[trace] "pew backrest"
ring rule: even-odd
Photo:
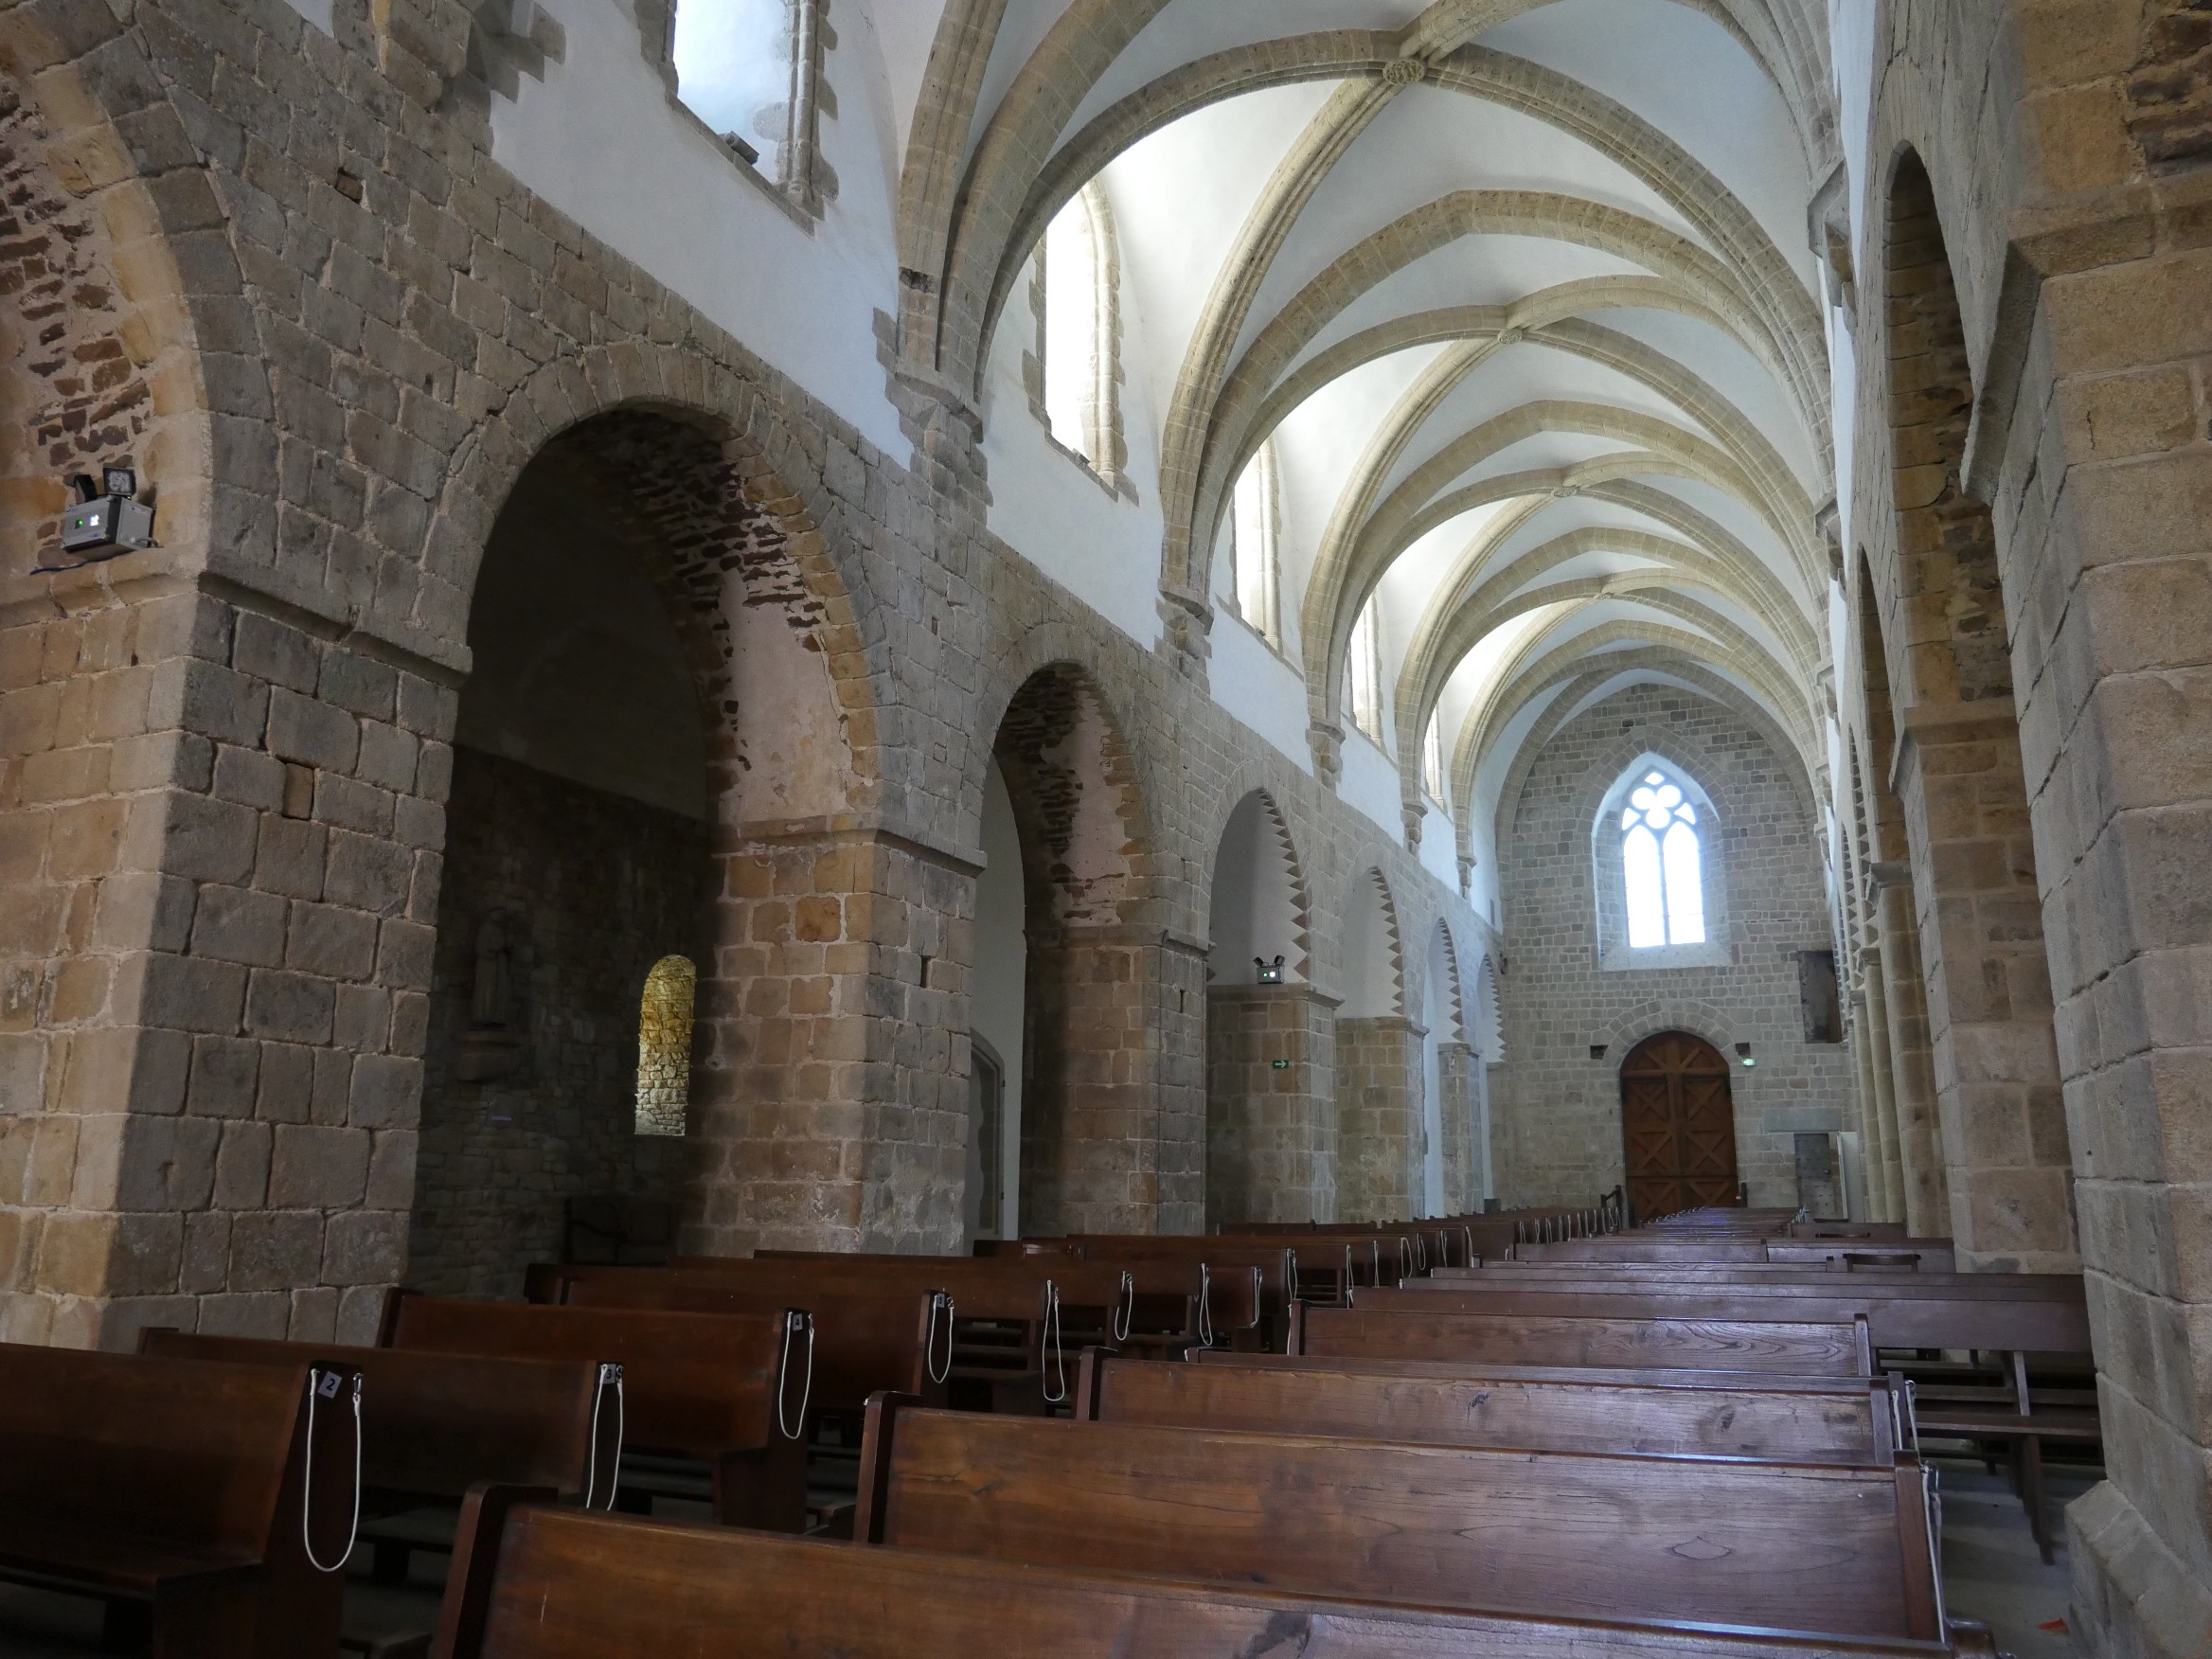
[[[505,1490],[475,1496],[464,1513],[437,1653],[443,1659],[604,1659],[605,1655],[687,1651],[702,1632],[745,1632],[745,1651],[839,1654],[841,1659],[965,1659],[976,1653],[1049,1654],[1055,1659],[1198,1659],[1199,1655],[1326,1653],[1332,1659],[1966,1659],[1949,1643],[1796,1636],[1600,1620],[1546,1620],[1286,1595],[1266,1589],[1056,1569],[901,1548],[856,1549],[847,1544],[692,1527],[518,1503]]]
[[[1292,1322],[1289,1352],[1311,1355],[1440,1360],[1549,1366],[1642,1367],[1758,1372],[1835,1377],[1875,1375],[1873,1347],[1864,1317],[1832,1322],[1464,1312],[1388,1308],[1315,1309],[1297,1310]]]
[[[1737,1456],[1888,1467],[1903,1445],[1897,1430],[1897,1405],[1887,1380],[1840,1381],[1820,1389],[1771,1390],[1747,1383],[1695,1391],[1633,1382],[1518,1379],[1473,1375],[1447,1377],[1337,1369],[1324,1360],[1282,1367],[1143,1361],[1091,1349],[1084,1356],[1075,1413],[1093,1420],[1438,1444],[1646,1454]]]
[[[1612,1318],[1661,1317],[1698,1321],[1791,1320],[1831,1323],[1864,1318],[1876,1347],[1994,1349],[2079,1353],[2091,1350],[2086,1306],[2078,1285],[2059,1293],[1938,1293],[1849,1276],[1828,1288],[1794,1285],[1670,1290],[1655,1286],[1605,1285],[1604,1289],[1496,1289],[1446,1282],[1359,1293],[1354,1305],[1377,1311],[1449,1311],[1472,1314],[1557,1314]]]
[[[1944,1630],[1928,1526],[1929,1485],[1915,1458],[1889,1468],[1492,1450],[954,1413],[906,1407],[887,1395],[870,1403],[855,1540],[1050,1566],[1083,1565],[1439,1606],[1507,1608],[1567,1616],[1686,1619],[1933,1640]]]
[[[797,1439],[811,1367],[811,1323],[801,1311],[778,1317],[623,1309],[554,1307],[428,1297],[395,1291],[389,1302],[378,1346],[446,1353],[619,1364],[623,1368],[628,1443],[643,1450],[705,1457]]]
[[[362,1482],[384,1491],[456,1500],[482,1480],[548,1487],[569,1502],[604,1502],[614,1494],[624,1417],[618,1365],[604,1362],[528,1360],[387,1348],[367,1348],[207,1335],[148,1327],[140,1335],[141,1354],[293,1367],[319,1359],[359,1371],[364,1379]]]

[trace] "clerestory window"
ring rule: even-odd
[[[834,177],[818,152],[827,53],[832,39],[823,18],[825,0],[636,0],[642,33],[649,39],[656,33],[664,40],[662,72],[673,96],[800,213],[818,218],[835,190]]]
[[[1263,443],[1235,485],[1232,517],[1234,598],[1240,615],[1274,648],[1280,650],[1278,531],[1279,514],[1275,449],[1272,438]]]
[[[1361,612],[1350,638],[1347,669],[1350,711],[1355,724],[1380,746],[1382,742],[1382,699],[1379,620],[1376,600],[1371,597]]]
[[[1134,494],[1125,480],[1127,458],[1119,410],[1118,253],[1111,211],[1102,187],[1096,179],[1056,214],[1039,243],[1034,259],[1031,302],[1037,327],[1035,348],[1025,366],[1033,410],[1046,424],[1056,442],[1086,462],[1100,481],[1118,493]]]
[[[1629,945],[1635,949],[1704,943],[1706,937],[1698,811],[1680,784],[1656,768],[1646,773],[1628,794],[1619,818]]]

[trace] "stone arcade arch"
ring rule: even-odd
[[[1006,782],[1021,848],[1027,953],[1018,1190],[1021,1233],[1193,1231],[1202,1220],[1198,1133],[1167,1099],[1160,1043],[1148,1037],[1146,1008],[1153,996],[1188,1001],[1191,990],[1158,929],[1144,925],[1151,908],[1142,868],[1151,846],[1132,748],[1089,675],[1075,663],[1058,662],[1031,673],[1013,695],[999,725],[991,758]]]
[[[2049,971],[2012,684],[2012,669],[1994,524],[1988,506],[1967,491],[1963,472],[1975,395],[1953,272],[1929,178],[1917,153],[1901,152],[1892,179],[1887,226],[1889,395],[1901,647],[1891,683],[1902,687],[1895,773],[1912,860],[1951,1222],[1962,1262],[2027,1271],[2062,1271],[2078,1266]]]
[[[1206,1109],[1206,1223],[1332,1220],[1335,1209],[1334,1014],[1337,1004],[1311,984],[1306,883],[1283,814],[1266,790],[1246,794],[1230,812],[1215,854],[1209,905]]]

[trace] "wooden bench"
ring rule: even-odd
[[[1214,1250],[1189,1248],[1186,1240],[977,1240],[975,1257],[988,1259],[1016,1257],[1087,1261],[1128,1269],[1141,1290],[1166,1288],[1149,1278],[1149,1271],[1160,1266],[1175,1269],[1194,1266],[1198,1275],[1199,1347],[1245,1347],[1263,1344],[1270,1310],[1287,1305],[1287,1286],[1294,1276],[1293,1256],[1287,1249],[1265,1246],[1235,1245]]]
[[[1881,1470],[1826,1464],[1637,1457],[1403,1444],[930,1411],[885,1396],[871,1403],[856,1539],[1044,1566],[1080,1566],[1436,1606],[1509,1609],[1549,1616],[1679,1619],[1936,1641],[1943,1631],[1929,1510],[1932,1486],[1915,1458]]]
[[[811,1408],[815,1413],[861,1412],[869,1394],[889,1388],[943,1405],[954,1355],[957,1303],[946,1292],[834,1292],[812,1289],[760,1290],[719,1282],[700,1283],[697,1275],[648,1272],[615,1275],[587,1271],[559,1275],[553,1299],[569,1306],[774,1316],[788,1307],[799,1307],[813,1319],[814,1349]]]
[[[1660,1317],[1715,1321],[1773,1320],[1834,1322],[1864,1317],[1877,1348],[1918,1349],[1957,1348],[2076,1353],[2090,1352],[2089,1326],[2078,1280],[2063,1292],[2022,1291],[1994,1284],[1988,1292],[1918,1286],[1907,1281],[1839,1275],[1821,1285],[1785,1284],[1670,1290],[1655,1285],[1611,1282],[1596,1277],[1567,1287],[1493,1289],[1489,1283],[1427,1280],[1399,1288],[1358,1292],[1354,1306],[1365,1309],[1620,1318]]]
[[[1748,1382],[1702,1389],[1658,1386],[1645,1381],[1589,1380],[1571,1372],[1543,1378],[1346,1369],[1317,1359],[1290,1365],[1151,1363],[1090,1348],[1080,1368],[1076,1416],[1093,1420],[1456,1445],[1646,1454],[1737,1456],[1888,1467],[1913,1436],[1898,1418],[1910,1412],[1885,1380],[1851,1380],[1779,1391]]]
[[[163,1659],[282,1659],[335,1653],[352,1514],[359,1372],[300,1360],[283,1367],[7,1345],[0,1354],[0,1578],[96,1598],[105,1604],[109,1647],[147,1645]]]
[[[1949,1643],[1810,1637],[1659,1624],[1456,1613],[992,1561],[900,1548],[872,1549],[598,1515],[515,1502],[511,1490],[491,1490],[475,1499],[437,1650],[441,1659],[598,1659],[616,1654],[836,1653],[842,1659],[971,1659],[973,1654],[1052,1655],[1054,1659],[1289,1659],[1300,1653],[1341,1659],[1963,1659],[1995,1652],[1986,1631],[1955,1629]]]
[[[1498,1365],[1723,1370],[1834,1377],[1875,1376],[1873,1347],[1864,1317],[1834,1322],[1472,1313],[1421,1309],[1294,1309],[1288,1351],[1294,1354],[1457,1361]]]
[[[722,1524],[797,1531],[806,1525],[806,1445],[803,1430],[811,1375],[812,1323],[801,1311],[772,1317],[546,1306],[436,1298],[395,1290],[387,1299],[378,1346],[396,1349],[619,1365],[622,1368],[626,1448],[707,1465],[714,1513]]]
[[[1111,1308],[1112,1335],[1117,1343],[1177,1353],[1201,1342],[1202,1330],[1211,1321],[1204,1311],[1205,1276],[1197,1264],[1152,1258],[1122,1260],[1103,1256],[1079,1258],[1121,1276],[1100,1278],[1119,1298]],[[750,1259],[764,1262],[787,1262],[821,1268],[859,1285],[870,1284],[875,1270],[884,1267],[949,1285],[970,1280],[979,1271],[989,1274],[1033,1275],[1045,1271],[1040,1264],[972,1254],[958,1257],[919,1256],[903,1253],[763,1251]],[[1065,1314],[1087,1306],[1082,1278],[1063,1273],[1058,1281]]]
[[[1123,1294],[1121,1275],[1073,1262],[1029,1272],[931,1273],[892,1266],[862,1274],[812,1261],[696,1258],[682,1269],[567,1268],[533,1270],[541,1293],[553,1285],[591,1283],[603,1305],[599,1288],[633,1284],[679,1284],[779,1297],[799,1308],[823,1294],[949,1294],[955,1311],[953,1365],[946,1381],[949,1405],[1039,1414],[1064,1402],[1081,1345],[1106,1339]],[[1061,1299],[1063,1282],[1078,1295],[1097,1298],[1085,1306]]]
[[[1867,1241],[1740,1238],[1664,1238],[1632,1233],[1515,1245],[1513,1256],[1516,1260],[1644,1263],[1704,1262],[1844,1263],[1848,1255],[1883,1256],[1899,1262],[1910,1256],[1923,1271],[1955,1272],[1954,1249],[1950,1240]]]

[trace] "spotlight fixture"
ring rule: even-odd
[[[88,474],[70,474],[65,481],[77,499],[63,513],[59,551],[75,558],[41,558],[39,568],[48,570],[62,569],[115,556],[124,551],[153,547],[153,507],[136,500],[137,483],[134,468],[109,465],[98,482]]]
[[[1279,954],[1271,964],[1264,958],[1256,956],[1255,961],[1258,972],[1258,983],[1264,985],[1274,985],[1282,983],[1284,956]]]
[[[1735,1044],[1735,1050],[1744,1067],[1754,1067],[1757,1062],[1751,1052],[1751,1044],[1747,1042]]]

